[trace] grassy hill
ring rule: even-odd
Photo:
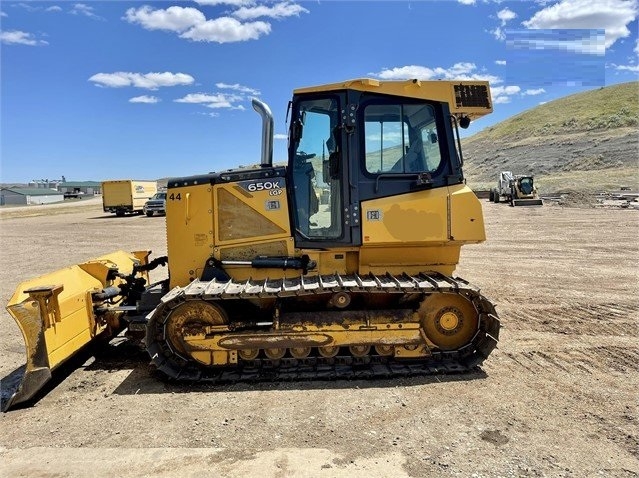
[[[516,174],[534,174],[540,193],[564,190],[595,191],[629,186],[636,191],[639,187],[639,82],[630,82],[597,89],[565,97],[533,108],[486,129],[462,141],[465,161],[465,173],[470,186],[477,189],[486,189],[493,186],[500,171],[509,170]]]

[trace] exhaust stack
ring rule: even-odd
[[[261,158],[261,167],[271,167],[273,158],[273,125],[274,123],[271,111],[267,104],[255,98],[252,98],[252,107],[262,118],[262,135]]]

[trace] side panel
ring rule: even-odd
[[[460,246],[452,244],[447,246],[386,247],[362,247],[360,254],[359,274],[366,274],[370,273],[381,275],[388,273],[395,275],[408,274],[418,274],[422,272],[438,272],[451,277],[459,261]]]
[[[295,251],[290,229],[288,203],[286,191],[286,183],[284,178],[265,179],[242,181],[217,185],[213,188],[215,205],[214,231],[215,237],[214,258],[223,261],[251,261],[259,256],[273,256],[277,257],[292,256]],[[299,275],[299,271],[293,270],[254,269],[250,267],[229,265],[224,268],[230,276],[238,280],[252,278],[294,276]]]
[[[376,199],[362,202],[361,210],[362,226],[362,246],[380,245],[441,244],[448,241],[448,188],[442,188],[435,189]]]
[[[486,241],[482,207],[480,202],[472,190],[464,185],[455,185],[448,188],[450,192],[450,232],[451,240],[458,242],[469,243],[476,243]]]
[[[452,274],[459,260],[460,247],[464,244],[485,241],[484,225],[481,204],[473,192],[466,185],[455,185],[450,187],[440,188],[362,202],[362,245],[359,264],[360,273],[371,273],[382,274],[388,272],[395,274],[435,271],[448,275]]]
[[[216,246],[234,245],[268,239],[270,240],[288,238],[291,234],[290,230],[286,184],[283,178],[276,179],[243,181],[236,183],[221,184],[214,187],[217,215],[215,223]]]
[[[209,184],[170,188],[168,191],[166,205],[167,248],[169,260],[170,287],[187,285],[191,281],[200,277],[206,260],[212,255],[214,245],[213,226],[213,187]]]

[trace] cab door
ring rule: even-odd
[[[345,93],[316,94],[298,95],[293,98],[291,123],[289,139],[289,165],[287,173],[288,177],[290,202],[293,206],[291,212],[296,247],[314,249],[352,244],[352,225],[355,219],[350,207],[348,148],[342,120],[342,111]]]

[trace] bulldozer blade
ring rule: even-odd
[[[134,264],[147,264],[148,251],[129,253],[118,251],[110,254],[29,280],[20,284],[7,305],[7,310],[16,322],[23,336],[26,350],[26,362],[22,376],[18,371],[3,379],[2,412],[18,404],[30,400],[50,380],[55,369],[96,338],[119,332],[119,312],[112,312],[106,321],[103,317],[98,318],[94,312],[92,293],[112,285],[117,286],[121,279],[111,280],[109,272],[116,269],[123,274],[131,274]]]
[[[513,200],[513,206],[539,206],[543,205],[542,199],[517,199]]]

